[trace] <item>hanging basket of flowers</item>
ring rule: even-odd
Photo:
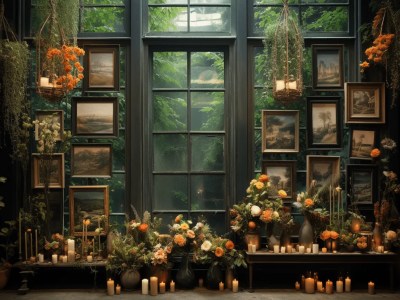
[[[36,60],[37,66],[37,77],[36,79],[37,93],[44,98],[50,101],[59,101],[74,89],[83,77],[83,67],[78,59],[85,54],[84,50],[67,41],[62,27],[58,21],[56,6],[56,0],[49,0],[50,12],[40,28],[36,38],[37,50],[37,56]]]

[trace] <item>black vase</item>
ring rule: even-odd
[[[176,283],[178,288],[183,289],[193,289],[195,286],[195,275],[193,269],[191,268],[191,264],[189,260],[189,255],[190,254],[186,253],[182,256],[182,261],[180,267],[177,272],[176,277]]]
[[[306,250],[308,248],[312,248],[312,246],[314,239],[314,231],[309,219],[307,215],[304,216],[304,221],[300,228],[299,235],[299,244],[305,246]]]
[[[206,278],[206,285],[208,289],[219,289],[219,283],[224,281],[223,273],[218,263],[212,263],[207,271]]]

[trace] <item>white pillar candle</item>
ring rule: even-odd
[[[71,250],[68,250],[67,254],[68,256],[67,260],[69,261],[67,262],[75,262],[75,252]]]
[[[49,78],[47,77],[40,77],[40,86],[44,87],[48,87],[49,85]]]
[[[345,292],[351,292],[351,280],[349,276],[345,279]]]
[[[149,280],[147,279],[143,279],[142,282],[142,293],[143,295],[147,295],[149,291]]]
[[[314,278],[313,278],[310,277],[305,279],[305,292],[309,294],[311,294],[315,292],[315,282]]]
[[[288,85],[289,89],[297,89],[297,85],[296,81],[290,81]]]
[[[251,247],[252,248],[251,251],[253,253],[257,252],[256,251],[256,245],[254,244],[252,244]]]
[[[293,249],[291,245],[288,245],[287,248],[287,253],[292,253],[292,251]]]
[[[224,291],[224,284],[225,283],[221,282],[219,284],[219,291]]]
[[[236,293],[238,292],[238,288],[239,284],[238,280],[234,279],[232,282],[232,290],[235,294]]]
[[[175,292],[175,282],[172,280],[170,283],[170,291],[171,293]]]
[[[163,283],[162,281],[159,285],[159,290],[160,294],[165,294],[166,288],[164,281]]]
[[[384,253],[384,246],[380,245],[378,246],[377,247],[377,252],[380,253]]]
[[[282,246],[281,249],[281,253],[285,253],[286,251],[286,247]]]
[[[87,258],[87,262],[89,263],[93,262],[93,256],[92,255],[88,255]]]
[[[311,253],[311,248],[309,246],[306,250],[306,253]]]
[[[115,292],[114,287],[114,279],[113,281],[110,277],[109,280],[107,282],[107,295],[111,296],[114,295]]]
[[[44,261],[44,255],[40,253],[38,255],[38,259],[39,263],[43,263]]]
[[[368,293],[370,294],[374,294],[375,292],[375,285],[371,280],[368,284]]]
[[[305,252],[305,246],[301,246],[303,245],[299,246],[299,252],[300,254],[304,254]]]
[[[248,244],[248,252],[251,253],[252,253],[252,244]]]
[[[150,295],[154,296],[158,295],[158,278],[154,276],[153,276],[151,277],[150,278]]]
[[[121,293],[121,287],[118,283],[115,289],[115,293],[116,295],[120,295]]]
[[[313,244],[312,247],[312,253],[317,254],[319,253],[319,244]]]
[[[53,254],[52,257],[52,263],[55,264],[57,263],[58,259],[58,255],[57,254]]]
[[[317,281],[317,291],[320,292],[323,290],[323,285],[322,281]]]
[[[66,250],[71,251],[75,252],[75,240],[71,239],[68,239],[67,244],[68,242],[68,249]]]
[[[333,282],[328,279],[326,282],[326,287],[325,287],[327,295],[328,294],[332,294],[333,292]]]
[[[274,253],[279,253],[279,245],[274,245]]]
[[[339,280],[337,280],[336,283],[336,292],[341,293],[343,293],[343,281]]]
[[[68,260],[67,259],[68,257],[64,255],[63,257],[62,255],[62,261],[63,263],[67,263]]]

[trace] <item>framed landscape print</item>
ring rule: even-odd
[[[306,185],[307,191],[310,191],[311,186],[314,181],[313,188],[317,191],[322,188],[329,188],[329,186],[336,186],[338,181],[340,177],[340,157],[338,156],[307,155],[307,174]]]
[[[307,123],[307,134],[308,148],[325,149],[341,148],[341,130],[340,97],[323,97],[316,96],[307,98],[307,108],[308,114]]]
[[[82,177],[86,178],[91,177],[100,177],[107,178],[111,177],[112,171],[112,148],[111,144],[73,144],[71,148],[71,177]]]
[[[50,156],[44,155],[37,153],[32,154],[33,161],[32,172],[33,176],[32,181],[33,188],[45,188],[45,177],[47,172],[49,179],[49,188],[52,189],[64,188],[65,184],[64,165],[64,153],[55,153]]]
[[[64,111],[62,110],[37,110],[35,113],[35,120],[37,120],[40,122],[47,121],[45,122],[52,124],[50,125],[58,124],[60,128],[59,128],[58,132],[59,132],[58,136],[54,139],[57,141],[60,141],[64,130]],[[41,133],[40,131],[41,131],[39,124],[35,124],[35,141],[39,140],[39,137]]]
[[[99,224],[105,230],[100,234],[106,235],[108,230],[109,208],[109,185],[98,185],[96,186],[70,186],[69,191],[70,226],[70,235],[75,236],[82,236],[83,230],[83,220],[90,220],[87,230],[88,235],[91,236],[98,235],[95,231]]]
[[[271,186],[273,191],[271,196],[277,196],[279,190],[283,190],[287,193],[287,197],[282,200],[285,202],[292,202],[295,197],[296,193],[296,161],[292,161],[284,160],[281,161],[275,160],[262,161],[262,173],[267,174],[270,180]]]
[[[312,50],[312,64],[313,70],[312,74],[313,82],[313,89],[320,90],[343,89],[344,78],[343,71],[343,45],[331,45],[323,44],[319,45],[315,44],[311,46]]]
[[[118,136],[118,97],[74,97],[72,100],[72,133],[74,136],[100,138],[112,138]]]
[[[345,122],[350,124],[363,123],[372,123],[385,124],[385,83],[370,83],[366,82],[360,83],[356,83],[345,83]]]
[[[262,152],[267,153],[276,153],[299,152],[299,110],[262,110]]]
[[[377,174],[377,165],[355,164],[349,164],[346,168],[346,188],[347,194],[349,198],[349,205],[367,205],[372,207],[377,195],[377,186],[376,182]]]
[[[83,86],[85,91],[119,91],[119,45],[85,45],[84,47],[86,55],[84,57],[84,82]]]
[[[351,141],[349,149],[350,149],[350,158],[357,159],[372,159],[370,155],[372,149],[375,148],[376,136],[376,130],[351,129],[350,137]]]

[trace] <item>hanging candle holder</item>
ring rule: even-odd
[[[41,26],[36,38],[37,50],[36,57],[37,69],[36,80],[37,94],[50,101],[59,101],[74,89],[81,79],[83,79],[83,68],[79,61],[79,57],[84,55],[84,50],[70,43],[66,38],[61,25],[58,21],[56,7],[57,0],[49,0],[50,12]]]
[[[303,47],[304,41],[301,33],[295,21],[290,16],[288,0],[283,0],[284,5],[278,23],[276,27],[272,44],[272,83],[273,97],[278,100],[285,101],[290,101],[297,100],[302,94],[303,85],[302,72]]]

